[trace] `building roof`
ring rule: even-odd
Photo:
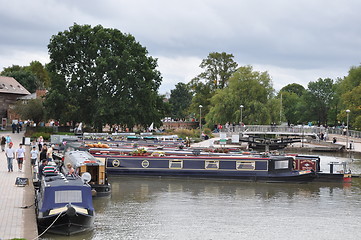
[[[24,88],[21,84],[12,77],[10,77],[0,76],[0,93],[16,94],[21,95],[26,95],[30,94],[30,92]]]

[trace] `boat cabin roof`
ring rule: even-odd
[[[68,186],[87,186],[82,179],[78,176],[66,176],[60,173],[58,173],[58,174],[44,177],[45,187],[49,187]]]
[[[104,162],[96,158],[88,152],[84,151],[68,151],[70,152],[66,152],[64,158],[64,165],[68,164],[66,163],[71,163],[74,168],[77,168],[83,165],[104,165]]]

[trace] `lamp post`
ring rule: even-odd
[[[202,130],[201,115],[201,110],[203,106],[201,105],[199,105],[200,113],[199,125],[200,131],[200,138],[202,138]]]
[[[348,149],[349,145],[348,147],[349,138],[348,140],[349,132],[349,116],[350,110],[348,109],[346,110],[347,116],[347,122],[346,137],[346,149]]]
[[[240,106],[241,111],[240,120],[241,125],[242,127],[243,119],[243,107],[245,106],[241,105]]]

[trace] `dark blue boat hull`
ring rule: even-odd
[[[109,174],[120,175],[137,175],[160,176],[190,177],[203,178],[211,178],[234,179],[245,181],[287,182],[307,182],[315,180],[316,174],[312,171],[292,171],[291,169],[273,170],[271,169],[270,159],[264,159],[260,158],[254,159],[248,159],[204,158],[176,158],[178,159],[163,157],[165,158],[143,157],[109,157],[107,160],[107,171]],[[236,170],[236,161],[249,162],[254,162],[255,169],[250,171],[244,170]],[[219,168],[215,169],[205,169],[205,161],[219,161]],[[182,161],[182,167],[179,169],[171,169],[169,166],[171,160]],[[143,166],[145,161],[147,162],[147,166]]]

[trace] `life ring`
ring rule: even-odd
[[[149,164],[149,161],[147,160],[143,160],[141,164],[143,168],[148,168]]]
[[[120,161],[118,159],[114,159],[112,162],[113,167],[119,167],[120,165]]]

